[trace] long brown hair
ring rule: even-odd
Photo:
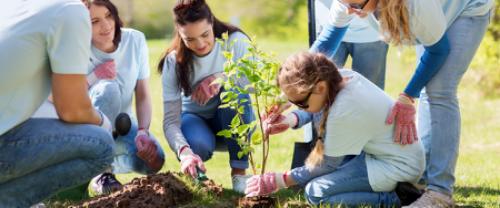
[[[383,39],[387,42],[397,45],[412,43],[414,41],[414,37],[411,32],[410,28],[409,15],[408,9],[406,4],[408,0],[378,0],[378,7],[380,23],[381,30]]]
[[[119,16],[118,10],[116,6],[109,0],[88,0],[87,5],[90,8],[91,5],[102,6],[106,7],[109,11],[114,20],[115,24],[115,29],[114,34],[113,43],[115,47],[119,47],[118,46],[121,40],[121,28],[123,27],[123,23]]]
[[[302,52],[291,56],[284,62],[279,71],[278,80],[278,84],[283,87],[293,91],[299,94],[306,94],[312,91],[319,81],[325,81],[328,86],[327,102],[325,105],[318,132],[318,138],[313,150],[309,155],[306,161],[306,165],[309,167],[313,167],[319,165],[323,160],[324,140],[323,136],[325,132],[326,124],[330,108],[341,88],[342,77],[334,63],[321,53],[316,53]]]
[[[194,23],[201,20],[207,20],[212,26],[215,38],[222,38],[222,34],[227,32],[230,34],[237,31],[242,32],[238,27],[222,22],[215,17],[206,3],[205,0],[178,0],[173,10],[174,21],[176,25],[174,32],[174,37],[169,47],[163,55],[158,65],[158,70],[161,74],[162,72],[165,60],[169,53],[176,51],[176,74],[178,82],[178,87],[183,90],[185,95],[189,96],[192,92],[190,81],[193,73],[193,51],[188,48],[183,42],[177,29],[177,26],[183,26],[190,23]]]

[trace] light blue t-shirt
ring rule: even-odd
[[[134,29],[122,28],[121,39],[117,49],[111,53],[104,52],[92,46],[91,53],[91,57],[89,71],[90,72],[97,66],[105,61],[113,59],[115,61],[117,72],[117,76],[116,80],[119,85],[121,93],[121,108],[119,112],[125,112],[132,116],[132,102],[137,81],[149,78],[150,72],[148,49],[145,37],[143,33]]]
[[[370,21],[375,21],[373,15],[369,15],[364,18],[357,17],[356,15],[350,23],[347,31],[343,38],[342,42],[357,43],[367,43],[371,42],[380,41],[381,37],[379,33],[379,27],[370,25]],[[328,22],[329,18],[329,11],[334,0],[315,0],[316,29],[317,36],[325,26]]]
[[[91,38],[91,27],[89,13],[80,0],[53,0],[49,1],[29,0],[12,0],[4,2],[0,8],[0,61],[1,65],[0,70],[0,134],[3,134],[15,126],[28,119],[48,96],[51,89],[51,73],[64,74],[86,74],[90,52]]]
[[[386,125],[385,120],[394,102],[390,97],[379,88],[364,77],[352,70],[340,70],[343,77],[348,77],[349,79],[346,84],[337,95],[331,108],[327,119],[324,145],[324,154],[333,157],[338,157],[348,155],[359,155],[362,151],[366,153],[366,162],[369,182],[374,191],[389,191],[393,190],[399,181],[418,181],[425,168],[425,154],[422,144],[418,141],[409,145],[401,145],[394,142],[393,137],[394,125]]]
[[[171,52],[166,58],[162,74],[163,98],[164,101],[174,101],[182,98],[182,112],[189,112],[194,113],[205,118],[212,118],[219,105],[218,99],[215,97],[208,101],[206,105],[201,106],[191,100],[191,96],[184,96],[184,92],[178,86],[178,82],[176,74],[176,61],[175,52]],[[193,59],[193,72],[191,86],[194,91],[194,87],[207,76],[221,72],[223,72],[224,66],[226,59],[223,55],[223,49],[218,41],[216,41],[212,50],[210,53],[202,57],[194,56]],[[240,32],[235,32],[228,36],[230,37],[227,43],[232,43],[232,47],[229,49],[233,54],[233,60],[236,61],[245,55],[248,51],[249,45],[247,36]]]
[[[490,11],[494,3],[493,0],[410,0],[406,0],[409,13],[410,29],[417,41],[425,46],[429,46],[435,44],[442,36],[450,25],[460,16],[477,16],[484,15],[489,11]],[[338,0],[334,0],[330,9],[330,24],[331,24],[337,27],[346,27],[356,15],[354,14],[348,15],[346,6],[342,5]],[[368,21],[374,27],[378,27],[374,21]]]

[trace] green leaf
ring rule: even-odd
[[[251,139],[251,141],[253,145],[257,145],[262,143],[262,135],[260,131],[256,131],[252,134]]]
[[[246,133],[248,130],[250,126],[251,125],[245,124],[238,126],[237,131],[239,135],[243,135],[246,134]]]
[[[232,135],[231,130],[227,129],[223,130],[222,130],[217,133],[217,136],[222,136],[226,138],[232,138]]]
[[[239,116],[236,116],[232,119],[230,127],[231,126],[233,128],[237,128],[241,123]]]

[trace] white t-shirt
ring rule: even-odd
[[[394,125],[386,125],[385,121],[394,101],[379,88],[364,77],[352,70],[341,70],[342,76],[351,78],[347,81],[346,86],[338,93],[328,115],[325,138],[325,155],[336,157],[347,155],[359,155],[363,150],[366,154],[366,160],[369,182],[374,191],[389,191],[394,189],[398,181],[417,181],[425,169],[425,156],[422,144],[419,141],[409,145],[399,145],[393,141],[393,137]]]
[[[149,78],[150,72],[148,49],[145,37],[143,33],[134,29],[122,28],[121,39],[117,49],[111,53],[104,52],[92,46],[89,73],[97,66],[105,61],[113,59],[115,61],[117,72],[117,76],[116,80],[119,85],[121,93],[121,107],[120,112],[125,112],[132,116],[132,101],[134,94],[137,81]]]
[[[0,70],[0,135],[29,118],[48,96],[51,89],[51,73],[64,74],[86,74],[90,51],[91,37],[91,27],[89,13],[80,0],[53,0],[49,1],[27,0],[14,0],[3,2],[0,8],[0,62],[2,66]]]
[[[449,26],[460,16],[478,16],[486,14],[491,9],[493,4],[493,0],[418,0],[406,0],[409,13],[410,29],[413,34],[419,43],[428,46],[432,45],[439,41]],[[347,7],[343,5],[338,1],[334,1],[331,6],[330,11],[330,24],[339,27],[346,27],[356,15],[355,14],[347,15]],[[374,27],[377,27],[376,23],[370,20],[370,24]]]
[[[201,106],[192,101],[190,96],[184,96],[184,92],[178,86],[178,82],[176,72],[176,61],[175,52],[171,52],[166,58],[162,74],[163,98],[164,102],[177,100],[182,98],[182,112],[188,112],[195,113],[206,118],[212,118],[219,104],[216,98],[211,99],[206,105]],[[215,41],[214,47],[210,53],[202,57],[194,56],[193,59],[193,72],[191,85],[194,91],[194,87],[207,76],[218,73],[223,71],[226,60],[222,53],[223,49],[219,42]],[[247,41],[249,40],[247,36],[240,32],[233,32],[229,37],[227,43],[232,43],[232,46],[229,50],[233,53],[233,60],[236,61],[245,55],[248,51],[249,44]]]

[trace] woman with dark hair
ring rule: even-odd
[[[117,8],[108,0],[89,0],[88,7],[90,12],[92,28],[92,43],[90,65],[91,72],[87,77],[92,104],[100,110],[111,120],[115,120],[120,111],[129,114],[132,118],[132,126],[128,134],[124,136],[118,136],[116,140],[115,155],[112,170],[95,177],[90,184],[91,192],[98,194],[106,193],[121,186],[112,173],[124,173],[133,171],[144,174],[156,173],[162,168],[164,161],[164,153],[159,144],[149,130],[152,114],[152,107],[148,83],[150,72],[148,50],[144,34],[136,30],[122,27],[122,22],[119,17]],[[132,100],[134,95],[137,119],[132,117]]]
[[[248,44],[248,38],[239,28],[222,22],[215,17],[204,0],[179,0],[173,10],[175,25],[174,39],[159,64],[158,70],[162,73],[164,108],[164,132],[170,146],[181,162],[181,170],[195,178],[199,171],[206,171],[203,162],[211,158],[217,141],[225,141],[229,152],[233,189],[240,192],[244,191],[246,178],[245,171],[248,167],[248,156],[238,157],[238,153],[241,149],[236,140],[229,140],[215,135],[218,131],[228,128],[236,111],[227,108],[219,109],[221,102],[218,95],[221,91],[230,89],[221,89],[220,85],[210,83],[218,77],[225,77],[223,70],[223,65],[226,60],[222,54],[223,50],[228,50],[233,53],[235,59],[239,59],[247,52]],[[243,116],[244,123],[248,123],[255,119],[249,101],[249,95],[241,94],[238,99],[247,99]],[[225,40],[229,47],[224,49],[214,39],[221,38],[223,33],[229,33],[228,40]],[[243,82],[247,80],[243,78],[239,81]]]

